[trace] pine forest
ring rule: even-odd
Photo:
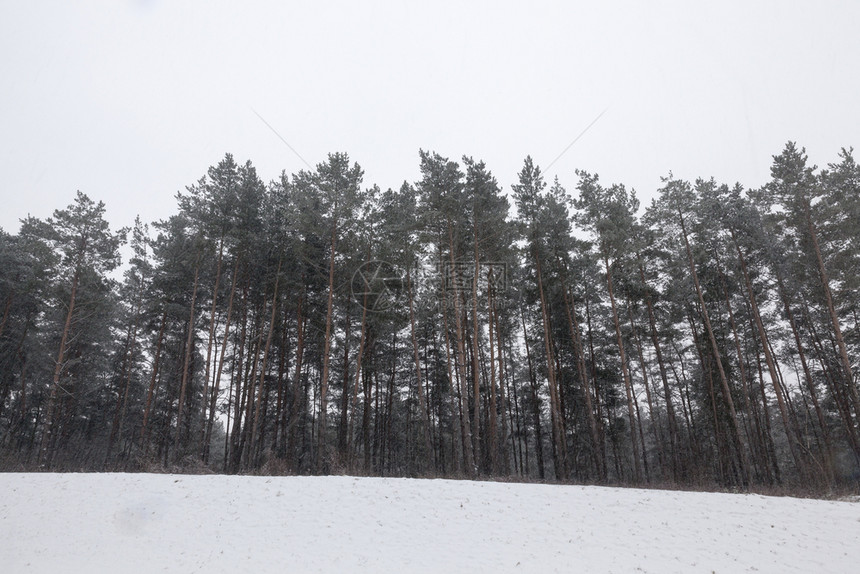
[[[583,170],[550,182],[528,156],[519,172],[500,176],[479,160],[419,151],[420,179],[386,191],[364,180],[363,169],[345,153],[334,153],[316,167],[263,182],[251,162],[241,163],[228,154],[176,196],[176,208],[168,219],[115,230],[105,217],[106,206],[80,192],[48,219],[24,218],[16,235],[0,231],[0,470],[203,472],[242,474],[333,474],[464,478],[737,490],[783,488],[820,492],[856,486],[860,477],[860,172],[851,149],[842,149],[825,168],[811,165],[803,148],[790,141],[773,159],[767,184],[755,189],[705,178],[688,181],[666,174],[650,205],[641,205],[633,190]]]

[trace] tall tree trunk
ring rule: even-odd
[[[860,399],[854,380],[853,372],[849,356],[833,301],[828,273],[824,263],[818,239],[818,234],[810,213],[810,206],[808,201],[805,206],[805,214],[808,231],[812,242],[819,274],[835,338],[845,375],[845,383],[852,401],[856,416],[860,419]]]
[[[796,447],[799,440],[790,424],[785,402],[783,398],[783,390],[775,366],[775,361],[771,351],[768,339],[760,313],[750,278],[748,273],[745,259],[736,238],[734,230],[729,230],[737,252],[754,322],[777,399],[778,407],[791,454],[798,471],[803,476],[805,469]],[[734,329],[734,319],[726,287],[723,282],[723,288],[731,322]]]
[[[508,386],[506,393],[512,400],[508,400],[509,408],[511,450],[513,457],[514,472],[521,477],[529,476],[528,467],[528,440],[527,425],[524,419],[525,415],[525,406],[520,394],[517,389],[517,384],[508,375],[510,368],[505,360],[504,379]],[[509,343],[505,348],[509,357],[513,354]]]
[[[670,441],[672,477],[675,482],[679,481],[682,466],[680,455],[680,447],[678,435],[678,427],[676,419],[671,390],[656,327],[656,320],[649,287],[646,278],[644,266],[639,257],[639,273],[642,284],[645,289],[645,301],[648,314],[651,338],[657,360],[663,386],[664,397],[667,413],[667,423]]]
[[[447,373],[452,401],[451,407],[452,423],[452,453],[457,471],[465,470],[467,474],[472,472],[472,467],[466,464],[468,457],[466,453],[471,452],[470,440],[467,445],[468,428],[463,413],[462,393],[460,391],[460,382],[459,369],[452,364],[456,359],[456,355],[453,362],[451,357],[452,347],[450,339],[447,298],[444,291],[441,295],[442,306],[443,326]],[[459,443],[454,436],[454,430],[456,426],[453,421],[455,417],[459,424]],[[454,444],[459,444],[460,452],[455,452]]]
[[[753,465],[758,471],[758,476],[766,478],[769,484],[774,484],[774,475],[770,465],[768,436],[765,431],[762,419],[767,418],[769,422],[767,405],[763,404],[760,410],[759,401],[756,397],[753,386],[753,378],[747,375],[747,386],[744,390],[748,408],[753,420],[753,433],[756,439],[751,443],[758,448],[753,450],[754,457]],[[750,312],[750,331],[755,331]],[[756,363],[759,367],[758,352],[756,345]],[[744,363],[752,364],[751,360],[746,356]]]
[[[474,453],[475,463],[479,473],[484,464],[482,449],[480,426],[480,407],[479,346],[479,318],[477,298],[478,281],[480,272],[478,250],[477,226],[475,223],[473,240],[474,252],[474,266],[472,272],[472,316],[473,320],[472,331],[472,343],[471,347],[473,391],[472,437],[474,445]]]
[[[724,280],[721,274],[721,281],[729,319],[729,324],[731,328],[735,345],[735,349],[738,362],[738,368],[745,404],[746,410],[749,416],[755,416],[755,411],[750,393],[748,380],[743,353],[729,294]],[[748,439],[751,443],[751,450],[754,452],[752,445],[758,441],[751,441],[751,431],[747,432]],[[788,429],[786,426],[786,431],[788,434]],[[787,435],[790,441],[790,435]],[[756,419],[756,426],[758,424]]]
[[[241,431],[239,448],[236,453],[237,470],[249,469],[251,462],[249,456],[251,449],[251,436],[254,425],[254,408],[256,404],[257,392],[257,374],[263,348],[264,310],[265,302],[261,301],[255,313],[254,329],[255,333],[251,358],[246,365],[245,383],[243,393],[242,408],[244,412],[243,417],[243,425]]]
[[[600,456],[603,463],[604,473],[608,476],[606,448],[606,439],[604,425],[603,411],[596,367],[597,364],[595,355],[592,324],[590,311],[589,294],[587,290],[584,297],[586,325],[590,364],[589,370],[593,387],[598,425],[598,433],[600,452]]]
[[[713,420],[714,438],[717,454],[717,461],[720,480],[726,480],[726,467],[725,463],[727,458],[725,455],[725,438],[723,435],[722,426],[717,406],[716,394],[713,383],[713,371],[710,365],[711,355],[706,355],[699,337],[692,309],[688,307],[687,314],[687,319],[693,338],[694,347],[698,355],[702,373],[702,378],[707,384],[708,396],[710,400],[711,414]]]
[[[510,465],[508,441],[508,437],[513,435],[512,426],[509,430],[509,394],[506,390],[506,386],[508,381],[507,370],[504,358],[503,350],[501,322],[499,318],[499,311],[496,305],[496,299],[497,293],[493,284],[492,308],[496,332],[496,339],[498,362],[499,397],[501,404],[501,435],[499,438],[502,458],[501,462],[502,466],[502,474],[507,475],[510,471]],[[516,468],[516,451],[512,442],[511,447],[514,457],[514,465]]]
[[[532,409],[533,423],[535,430],[536,455],[539,477],[542,481],[545,477],[545,472],[543,452],[543,441],[540,417],[540,408],[537,382],[529,346],[525,318],[524,309],[521,308],[521,316],[523,331],[523,336],[527,359],[528,368],[532,394]]]
[[[658,452],[658,459],[665,478],[666,474],[666,465],[663,436],[654,410],[649,382],[647,365],[645,361],[643,350],[640,337],[635,325],[632,306],[628,297],[627,304],[630,326],[637,352],[639,363],[641,367],[643,379],[643,386],[645,390],[649,417],[652,432]],[[640,435],[643,445],[643,460],[645,464],[646,475],[648,475],[647,459],[647,455],[645,451],[645,443],[641,428],[641,417],[640,420]]]
[[[410,329],[416,378],[417,396],[421,421],[419,427],[423,436],[425,452],[424,458],[427,463],[432,462],[433,454],[433,449],[430,432],[431,423],[425,398],[422,380],[422,376],[418,345],[415,324],[414,297],[411,276],[411,269],[407,269],[407,275],[410,321]]]
[[[245,354],[248,335],[248,279],[244,279],[241,305],[242,313],[242,325],[239,338],[237,355],[234,363],[232,380],[235,393],[233,397],[233,418],[229,431],[230,439],[229,443],[230,447],[225,455],[229,462],[230,467],[234,472],[239,470],[237,456],[241,456],[240,445],[240,437],[242,429],[243,416],[244,394],[247,379]]]
[[[572,292],[562,284],[569,326],[576,356],[577,367],[581,384],[581,391],[585,400],[585,406],[587,413],[591,442],[591,450],[592,458],[598,478],[602,483],[607,480],[605,457],[600,445],[598,426],[595,415],[587,367],[576,314],[575,302]]]
[[[239,262],[239,257],[237,256],[234,266],[231,281],[231,287],[220,355],[217,366],[211,396],[209,400],[209,410],[203,440],[203,462],[208,464],[209,458],[211,437],[215,418],[215,414],[226,350],[228,345],[234,299],[237,283],[237,274]]]
[[[356,359],[356,365],[355,380],[353,386],[352,406],[351,407],[352,412],[349,418],[347,433],[347,439],[350,443],[349,454],[348,460],[350,468],[352,468],[355,449],[352,447],[355,412],[357,405],[359,390],[363,373],[363,361],[365,350],[367,327],[366,319],[367,317],[367,295],[369,290],[366,284],[362,306],[362,314],[360,332],[359,347]]]
[[[42,437],[40,450],[39,463],[42,468],[50,468],[55,426],[54,415],[58,393],[61,387],[60,382],[65,360],[66,348],[70,332],[75,307],[80,271],[76,269],[73,277],[68,309],[61,338],[60,345],[54,368],[51,388],[45,420],[45,429]]]
[[[349,404],[349,382],[350,378],[349,373],[349,347],[351,327],[351,301],[349,298],[346,304],[345,317],[343,361],[342,372],[342,388],[340,408],[337,441],[339,464],[346,465],[348,458],[348,440]]]
[[[187,328],[188,334],[186,342],[180,391],[178,401],[176,424],[176,430],[174,450],[174,456],[178,461],[181,453],[180,449],[182,436],[182,420],[184,404],[188,381],[190,360],[193,353],[194,327],[194,317],[199,275],[199,268],[201,256],[198,255],[195,267],[194,279],[190,307],[189,319]]]
[[[139,287],[134,307],[132,323],[127,334],[120,380],[121,383],[117,390],[117,402],[111,426],[111,432],[109,438],[103,465],[107,465],[111,455],[113,447],[118,435],[121,435],[121,429],[126,409],[130,387],[131,367],[134,349],[137,343],[137,332],[142,301],[142,291]]]
[[[207,345],[206,359],[204,366],[204,383],[201,404],[203,405],[200,416],[201,430],[200,437],[202,442],[206,440],[207,420],[207,414],[208,396],[210,388],[210,382],[212,351],[215,332],[216,320],[217,302],[219,291],[222,265],[223,255],[223,245],[224,241],[223,234],[219,241],[219,247],[215,281],[212,298],[212,305],[210,311],[210,321]],[[207,447],[203,445],[200,451],[205,451]]]
[[[335,263],[335,254],[337,230],[337,221],[333,225],[331,234],[328,291],[326,320],[323,357],[323,366],[321,382],[320,403],[320,411],[318,427],[318,444],[316,452],[316,470],[323,470],[328,463],[326,450],[328,382],[332,333],[334,277]]]
[[[280,338],[278,358],[276,410],[274,432],[272,444],[278,458],[283,459],[286,454],[286,429],[288,414],[286,399],[287,387],[287,373],[289,369],[288,354],[289,342],[290,314],[285,310],[283,317],[283,321],[280,331]]]
[[[804,374],[804,379],[813,404],[817,420],[822,433],[826,452],[826,468],[832,482],[833,468],[833,450],[829,428],[825,422],[814,381],[810,370],[800,337],[797,325],[787,297],[787,293],[780,272],[776,272],[778,289],[785,313],[791,328],[795,344]]]
[[[688,258],[689,266],[694,283],[708,336],[721,381],[722,391],[729,410],[730,422],[733,441],[735,442],[740,462],[742,478],[744,486],[749,485],[749,467],[746,450],[739,428],[737,415],[727,379],[722,363],[720,351],[713,331],[695,266],[692,252],[689,242],[683,214],[679,207],[678,212],[684,242]]]
[[[301,373],[303,361],[305,326],[303,314],[303,303],[305,296],[304,290],[301,291],[297,305],[297,338],[295,368],[291,392],[290,416],[287,428],[287,453],[288,465],[293,472],[298,471],[297,430],[302,400],[302,389]],[[302,284],[304,285],[304,275],[302,275]]]
[[[156,348],[153,361],[153,367],[146,399],[141,430],[141,441],[144,446],[145,455],[148,451],[148,423],[155,393],[161,355],[161,350],[166,326],[167,310],[165,309],[162,315],[160,328],[157,337]]]
[[[265,378],[267,370],[269,352],[273,336],[276,315],[278,306],[279,284],[282,258],[279,258],[272,300],[272,309],[269,322],[269,327],[262,359],[262,365],[260,371],[255,402],[253,424],[251,431],[251,436],[249,449],[249,456],[252,467],[256,465],[256,461],[252,460],[253,455],[257,450],[257,439],[260,434],[261,416],[261,403],[262,397],[265,393]]]
[[[860,465],[860,439],[857,435],[856,427],[851,416],[850,403],[840,388],[836,376],[825,359],[826,355],[819,335],[805,302],[801,301],[803,305],[803,314],[805,321],[809,328],[811,336],[811,341],[815,350],[815,354],[821,367],[830,394],[836,404],[843,422],[843,428],[857,460]]]
[[[616,304],[611,269],[608,261],[608,257],[604,256],[607,286],[613,317],[619,354],[627,401],[628,415],[634,463],[634,482],[639,483],[642,479],[641,456],[636,437],[636,421],[633,402],[633,394],[632,383],[629,371]]]
[[[378,412],[378,374],[374,368],[370,373],[364,374],[363,379],[364,384],[363,393],[364,402],[362,416],[362,436],[364,467],[365,472],[368,473],[372,471],[373,449],[373,444],[371,434],[371,408],[373,404],[373,398],[374,376],[376,379],[376,386],[377,390],[376,403]]]
[[[685,371],[683,356],[677,347],[675,341],[670,339],[669,343],[677,356],[681,369],[680,377],[674,361],[667,361],[675,380],[676,387],[678,388],[681,401],[681,407],[688,439],[685,450],[686,458],[684,469],[684,476],[687,477],[691,469],[690,460],[697,464],[700,455],[700,451],[697,431],[694,419],[692,417],[692,409],[689,391],[689,383]]]
[[[550,394],[551,420],[553,433],[553,446],[555,454],[556,479],[565,481],[568,477],[568,473],[564,433],[561,420],[562,414],[560,406],[552,346],[549,314],[543,287],[542,272],[539,258],[536,252],[533,252],[536,268],[544,331],[544,337],[548,374],[548,382]]]
[[[761,362],[760,354],[757,350],[756,355],[756,361],[759,380],[759,387],[763,408],[763,416],[765,424],[765,435],[767,450],[771,464],[774,479],[777,484],[781,484],[781,473],[778,460],[777,460],[771,427],[769,409],[765,392],[764,377]]]
[[[391,441],[393,417],[393,402],[395,391],[396,369],[396,361],[392,359],[387,391],[384,425],[383,448],[383,452],[387,454],[387,463],[391,466],[392,453]],[[397,334],[392,332],[392,356],[396,356]],[[384,457],[380,469],[384,471],[386,458]]]
[[[472,423],[470,419],[468,408],[468,396],[465,369],[466,354],[460,306],[460,293],[456,286],[451,295],[454,302],[455,330],[455,335],[457,346],[455,356],[455,361],[459,378],[458,385],[460,396],[460,411],[462,434],[464,446],[464,466],[468,475],[474,477],[478,471],[478,463],[473,446]],[[450,268],[451,274],[456,273],[456,267],[454,255],[453,229],[449,220],[448,224]],[[479,400],[476,395],[475,400]]]
[[[499,463],[498,456],[499,452],[498,437],[498,432],[496,384],[495,349],[494,301],[492,292],[490,291],[488,305],[488,321],[490,362],[489,393],[489,417],[487,433],[489,440],[488,448],[490,449],[490,472],[494,475],[499,475]]]

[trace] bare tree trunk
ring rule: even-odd
[[[525,477],[529,475],[528,433],[525,418],[525,405],[522,401],[521,395],[517,390],[517,384],[506,374],[511,371],[505,368],[505,380],[511,386],[507,393],[512,399],[512,407],[510,416],[512,420],[510,433],[511,443],[511,449],[514,457],[513,461],[515,471],[518,476]],[[507,349],[509,358],[513,353],[508,345]],[[531,380],[531,372],[528,376]]]
[[[588,340],[589,356],[591,365],[590,372],[594,395],[597,419],[599,422],[598,427],[598,432],[600,455],[603,465],[604,473],[608,475],[603,413],[597,374],[596,369],[596,361],[594,347],[593,334],[588,296],[587,290],[584,298],[587,335]],[[576,317],[574,310],[574,318]]]
[[[791,327],[795,344],[804,374],[804,379],[813,404],[817,420],[822,433],[826,452],[826,467],[829,480],[833,481],[833,450],[829,428],[825,422],[815,386],[795,320],[780,273],[776,272],[778,289],[785,313]]]
[[[490,472],[494,475],[499,474],[499,466],[498,454],[499,449],[498,440],[497,404],[496,387],[495,357],[494,314],[494,305],[493,294],[490,292],[488,304],[488,318],[490,362],[489,395],[489,420],[487,434],[489,438],[490,460]]]
[[[332,332],[334,277],[337,222],[335,222],[332,229],[330,245],[329,279],[328,290],[326,321],[323,356],[323,366],[321,382],[320,405],[320,413],[318,427],[318,445],[316,453],[316,470],[322,470],[327,463],[326,454],[327,416],[327,396]]]
[[[253,351],[251,355],[252,359],[246,365],[250,372],[246,371],[245,381],[242,404],[243,416],[243,425],[241,430],[239,447],[235,458],[238,470],[249,468],[251,463],[249,456],[251,449],[251,433],[254,426],[254,409],[256,402],[257,374],[260,363],[260,357],[263,347],[263,322],[264,302],[260,302],[255,315],[254,331],[255,331]]]
[[[636,437],[636,421],[633,402],[633,394],[632,383],[628,367],[623,341],[614,293],[611,269],[608,261],[608,257],[604,257],[607,285],[612,310],[620,361],[625,387],[627,403],[634,463],[634,482],[639,483],[642,479],[641,456]]]
[[[479,362],[479,318],[477,298],[477,292],[478,280],[480,272],[478,254],[478,248],[477,225],[474,225],[474,264],[472,282],[472,316],[473,320],[471,353],[472,359],[473,397],[472,434],[474,445],[474,453],[475,465],[479,472],[483,466],[482,446],[480,428],[480,391]]]
[[[856,417],[860,420],[860,400],[854,378],[849,356],[833,301],[828,273],[824,264],[822,255],[818,240],[818,235],[811,217],[809,202],[805,206],[805,213],[808,230],[812,241],[821,282],[824,293],[828,311],[832,324],[835,338],[845,375],[845,384],[849,391]]]
[[[229,461],[230,467],[234,472],[238,470],[239,462],[238,458],[241,454],[240,445],[240,436],[242,428],[244,399],[246,382],[248,378],[245,366],[246,343],[248,338],[248,285],[247,278],[245,278],[242,296],[242,325],[239,338],[238,353],[234,361],[233,374],[233,384],[235,392],[233,398],[233,418],[229,431],[230,437],[229,452],[224,455]]]
[[[356,359],[356,364],[355,381],[353,385],[353,389],[352,404],[351,408],[352,412],[348,422],[347,439],[350,443],[349,454],[348,460],[350,468],[352,468],[355,448],[352,449],[355,412],[357,405],[358,395],[362,377],[363,361],[365,350],[366,338],[367,294],[369,290],[365,284],[365,292],[363,297],[362,310],[361,327],[358,353]]]
[[[150,379],[150,383],[146,399],[141,430],[141,441],[144,446],[144,453],[148,452],[148,422],[151,411],[157,380],[161,355],[161,350],[166,326],[167,310],[165,309],[162,316],[160,329],[157,338],[152,374]]]
[[[127,405],[130,385],[132,356],[137,342],[137,330],[140,316],[141,298],[141,290],[138,289],[135,305],[133,309],[133,320],[127,335],[123,360],[123,367],[121,373],[121,384],[117,391],[117,402],[111,426],[111,430],[104,460],[104,466],[108,463],[117,436],[121,434],[121,429]]]
[[[373,448],[371,437],[371,406],[373,403],[373,396],[374,378],[375,376],[377,393],[376,399],[377,413],[378,411],[378,387],[378,372],[374,369],[369,376],[363,377],[364,385],[363,393],[364,395],[364,404],[362,416],[362,432],[364,463],[364,469],[367,474],[372,470]]]
[[[755,440],[751,442],[751,449],[754,455],[753,460],[753,466],[758,472],[758,476],[765,476],[771,485],[774,481],[774,475],[769,462],[768,438],[763,427],[762,419],[768,415],[766,404],[759,408],[759,401],[756,397],[753,387],[753,378],[747,375],[747,384],[744,390],[747,407],[753,419],[753,427],[750,432],[755,435]],[[756,346],[756,366],[761,367],[758,358],[758,351]],[[750,331],[756,330],[752,324],[752,318],[750,315]],[[747,356],[744,363],[752,364]],[[752,448],[753,444],[756,448]]]
[[[203,462],[207,464],[209,460],[211,436],[213,428],[222,372],[226,351],[228,344],[234,299],[237,283],[237,274],[239,262],[239,258],[237,256],[234,266],[231,282],[231,289],[229,299],[223,338],[221,347],[221,351],[216,370],[211,397],[209,401],[209,411],[203,441]]]
[[[443,291],[441,300],[443,319],[443,329],[445,336],[445,346],[447,373],[450,386],[451,397],[452,439],[453,443],[460,445],[460,453],[454,452],[454,444],[452,444],[452,454],[457,472],[465,469],[467,473],[471,472],[471,466],[466,465],[467,458],[466,451],[471,445],[467,445],[468,427],[463,415],[462,395],[460,389],[459,369],[455,369],[452,363],[451,353],[452,349],[448,325],[447,300]],[[454,429],[456,425],[452,422],[456,418],[459,423],[459,443],[454,439]]]
[[[457,370],[460,396],[461,424],[463,434],[464,452],[464,466],[468,475],[473,477],[477,474],[478,468],[473,446],[471,425],[468,409],[468,395],[466,387],[465,362],[466,353],[459,301],[460,295],[456,288],[453,292],[455,323],[456,328],[455,333],[457,348],[455,359]],[[449,254],[451,266],[450,273],[456,273],[454,253],[453,230],[449,220],[448,224],[449,244]],[[474,401],[478,401],[477,395]]]
[[[724,445],[725,441],[723,435],[722,426],[717,408],[716,395],[713,383],[713,375],[709,360],[713,358],[705,354],[697,331],[692,309],[687,309],[687,319],[693,338],[694,345],[700,362],[703,380],[707,382],[707,388],[711,406],[711,415],[713,420],[714,438],[717,451],[717,460],[720,479],[725,481],[726,477],[725,460],[724,452],[726,448]],[[688,395],[688,403],[691,401]]]
[[[669,385],[667,373],[657,332],[655,315],[649,287],[646,280],[644,266],[639,258],[639,271],[642,284],[646,289],[645,301],[648,313],[652,344],[654,348],[663,385],[664,399],[667,411],[667,420],[669,432],[672,466],[672,476],[675,483],[679,480],[681,472],[680,446],[678,436],[678,429],[672,397],[671,389]]]
[[[670,340],[670,344],[678,357],[681,369],[680,377],[676,367],[674,361],[667,361],[675,379],[675,383],[678,388],[681,401],[681,408],[686,431],[689,438],[686,450],[687,460],[691,460],[697,461],[699,456],[699,449],[695,422],[692,418],[692,411],[690,403],[689,389],[689,385],[686,378],[683,356],[676,346],[674,341]],[[689,475],[689,464],[685,464],[684,471],[684,476]]]
[[[509,406],[508,393],[506,390],[506,384],[508,380],[503,351],[501,323],[499,319],[499,313],[496,304],[496,293],[495,288],[493,285],[492,309],[496,331],[496,342],[499,362],[498,373],[501,407],[501,437],[499,437],[499,443],[501,447],[503,474],[506,475],[510,472],[510,466],[508,440],[509,432]],[[516,451],[512,442],[511,447],[514,457],[514,465],[516,468]]]
[[[658,454],[658,459],[665,478],[666,463],[665,459],[664,442],[653,406],[648,376],[648,369],[645,360],[640,337],[635,325],[632,306],[629,298],[627,298],[627,306],[631,331],[633,336],[643,377],[643,386],[645,390],[649,417],[651,424],[651,428]],[[645,470],[648,476],[647,457],[645,454],[645,443],[641,425],[641,417],[640,420],[640,435],[643,445],[643,460],[645,463]]]
[[[201,441],[205,441],[206,437],[207,421],[207,409],[211,370],[212,348],[213,346],[216,322],[217,302],[219,290],[223,256],[223,235],[219,241],[219,250],[216,268],[216,275],[212,298],[212,305],[210,311],[210,322],[207,346],[206,358],[204,368],[204,383],[201,402],[202,406],[200,415],[201,431],[200,435]],[[203,445],[200,451],[205,451],[207,446]]]
[[[79,278],[79,272],[76,268],[73,278],[68,309],[61,338],[60,345],[54,369],[45,422],[45,429],[43,433],[40,450],[39,463],[42,468],[49,468],[52,453],[54,437],[54,412],[60,385],[60,381],[65,360],[66,347],[70,332],[75,307]]]
[[[433,454],[434,453],[430,434],[430,429],[431,423],[425,398],[423,387],[419,353],[415,326],[414,299],[412,286],[411,273],[411,269],[407,269],[407,274],[410,320],[410,327],[416,376],[417,396],[421,421],[419,425],[421,429],[424,441],[425,454],[424,457],[428,462],[432,462]]]
[[[297,340],[295,366],[291,395],[290,416],[287,429],[287,452],[288,464],[293,472],[298,471],[297,430],[300,407],[302,403],[301,382],[301,372],[303,363],[304,337],[305,329],[303,311],[304,291],[299,296],[297,307]],[[304,285],[304,274],[301,281]]]
[[[601,447],[597,421],[595,416],[590,383],[579,328],[574,299],[572,293],[563,285],[563,290],[569,326],[576,356],[577,367],[581,384],[581,391],[583,395],[588,418],[592,445],[591,450],[592,457],[599,480],[604,483],[607,479],[605,457]]]
[[[770,460],[774,478],[777,484],[781,484],[781,474],[778,461],[776,456],[771,427],[769,409],[765,392],[764,376],[762,369],[760,355],[757,350],[756,355],[756,361],[759,380],[759,386],[763,408],[763,416],[765,424],[765,433],[766,445]]]
[[[557,480],[567,480],[568,472],[563,428],[561,421],[561,411],[555,374],[555,369],[552,348],[549,316],[543,286],[541,267],[537,253],[534,253],[543,321],[545,349],[547,358],[548,380],[550,395],[554,453],[556,457],[555,462]]]
[[[290,366],[287,359],[289,343],[289,312],[283,312],[283,321],[280,332],[280,341],[278,358],[276,410],[274,430],[272,442],[277,458],[284,459],[286,450],[286,428],[288,412],[286,401],[287,372]]]
[[[180,456],[180,452],[183,409],[188,381],[190,360],[193,353],[194,327],[194,315],[198,284],[199,274],[200,255],[199,254],[195,266],[195,270],[193,287],[190,308],[189,320],[187,329],[188,333],[186,344],[181,383],[180,392],[178,400],[176,435],[175,436],[174,455],[177,461]]]
[[[729,319],[729,323],[732,331],[738,363],[738,369],[740,377],[746,409],[748,414],[754,416],[754,411],[749,389],[748,379],[745,366],[744,358],[739,337],[732,307],[725,281],[723,279],[722,284]],[[748,441],[755,443],[756,441],[751,441],[751,431],[747,431]]]
[[[351,301],[349,298],[346,305],[344,336],[343,364],[342,371],[342,388],[337,440],[339,464],[344,465],[347,463],[348,455],[348,438],[349,408],[349,355],[351,324]]]
[[[718,345],[712,327],[704,300],[700,283],[697,274],[682,212],[679,207],[678,211],[681,228],[691,273],[701,308],[706,329],[720,377],[723,394],[729,410],[731,430],[740,460],[742,477],[744,486],[749,485],[749,466],[745,446],[739,430],[737,415],[725,372],[722,363]]]
[[[387,392],[385,413],[384,426],[384,432],[382,444],[383,452],[383,461],[379,469],[384,472],[386,459],[390,468],[392,455],[391,452],[391,439],[393,411],[393,400],[395,392],[394,384],[396,377],[396,360],[391,360],[391,370],[387,387]],[[392,333],[392,348],[394,352],[396,356],[397,333]]]
[[[806,470],[795,447],[800,442],[790,424],[785,402],[783,398],[783,390],[775,366],[775,360],[771,353],[767,335],[763,323],[750,279],[747,270],[745,259],[735,237],[734,230],[729,230],[738,255],[755,326],[760,341],[771,380],[774,387],[781,418],[791,454],[794,460],[797,470],[803,476]],[[730,319],[734,329],[734,319],[726,287],[723,285]]]
[[[265,392],[265,377],[267,369],[268,358],[274,330],[275,320],[278,304],[279,284],[282,259],[279,259],[276,275],[276,279],[272,299],[272,309],[269,323],[269,327],[264,350],[257,389],[254,411],[254,415],[249,448],[249,459],[253,467],[257,463],[252,459],[256,451],[256,444],[257,438],[260,433],[261,405],[262,396]]]
[[[858,438],[854,422],[851,416],[850,403],[839,387],[837,379],[825,358],[823,346],[807,307],[804,301],[803,313],[810,330],[812,344],[823,373],[825,374],[825,381],[831,396],[836,404],[842,420],[846,436],[855,454],[855,458],[860,464],[860,438]]]

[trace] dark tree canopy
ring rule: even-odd
[[[69,206],[46,219],[26,218],[16,235],[0,231],[0,469],[149,470],[494,477],[620,484],[664,484],[713,488],[778,488],[823,492],[855,485],[860,475],[860,168],[848,148],[822,170],[809,164],[805,150],[791,141],[773,158],[770,181],[757,190],[704,178],[686,182],[669,174],[644,211],[632,189],[577,170],[569,191],[558,178],[549,184],[530,156],[506,188],[483,161],[466,155],[458,162],[431,151],[419,150],[420,180],[385,190],[364,183],[364,171],[344,153],[334,153],[316,167],[263,183],[250,160],[240,164],[229,154],[176,196],[177,212],[164,220],[112,232],[103,205],[78,192]],[[130,260],[121,267],[120,252],[128,236]]]

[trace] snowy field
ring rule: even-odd
[[[592,487],[511,484],[461,481],[325,477],[255,477],[119,474],[0,474],[0,572],[90,573],[163,572],[190,573],[408,572],[477,573],[510,572],[695,572],[860,573],[860,504],[772,497]]]

